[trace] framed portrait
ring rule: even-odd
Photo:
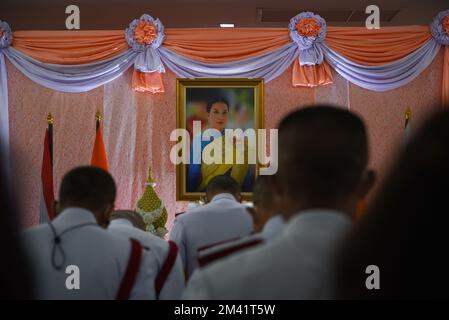
[[[248,139],[246,132],[256,131],[264,128],[264,88],[263,79],[231,78],[201,78],[199,79],[177,79],[177,129],[183,129],[189,141],[185,149],[188,153],[185,157],[186,161],[176,165],[176,189],[177,200],[184,201],[199,201],[204,197],[206,188],[209,181],[218,175],[229,175],[239,183],[244,201],[251,201],[254,183],[258,173],[259,165],[257,161],[250,161],[248,155]],[[224,160],[215,162],[207,161],[206,153]],[[243,137],[244,141],[240,144],[241,136],[232,136],[233,132],[245,133]],[[230,150],[233,161],[224,161],[229,154]],[[241,154],[243,161],[235,160]],[[221,149],[223,154],[217,156]]]

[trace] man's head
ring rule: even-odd
[[[359,117],[352,113],[335,107],[325,106],[314,106],[295,111],[282,120],[279,126],[279,168],[278,173],[275,177],[277,194],[286,208],[285,217],[290,217],[294,212],[309,208],[325,208],[336,209],[353,215],[357,201],[368,192],[374,181],[374,173],[366,169],[368,158],[367,138],[364,124]]]
[[[61,211],[70,207],[76,207],[86,209],[92,212],[95,216],[97,221],[101,226],[106,227],[109,222],[109,217],[113,210],[116,193],[116,187],[112,176],[107,172],[99,168],[90,166],[83,166],[72,169],[64,176],[60,186],[58,207],[57,211]]]
[[[263,228],[265,224],[270,218],[279,213],[280,207],[275,203],[276,198],[274,194],[273,182],[271,176],[265,176],[259,175],[254,186],[253,193],[254,215],[253,214],[255,225],[255,231],[260,232]]]
[[[223,193],[228,193],[234,196],[237,201],[241,200],[240,192],[240,188],[238,184],[232,177],[225,175],[218,175],[211,179],[206,189],[206,196],[207,202],[210,202],[214,196]]]
[[[110,220],[111,221],[119,219],[124,219],[132,223],[132,225],[136,228],[146,231],[145,224],[141,215],[134,211],[128,210],[117,210],[112,213]]]

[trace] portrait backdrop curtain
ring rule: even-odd
[[[169,160],[169,152],[173,143],[169,141],[169,135],[176,126],[176,103],[175,74],[169,71],[165,74],[165,95],[152,95],[131,90],[132,69],[128,70],[120,77],[109,83],[85,93],[64,93],[48,89],[35,83],[25,76],[7,61],[8,72],[10,115],[10,135],[13,152],[12,156],[13,174],[20,186],[19,201],[24,207],[24,226],[30,226],[38,222],[40,181],[41,148],[47,113],[51,112],[55,118],[54,128],[55,190],[58,190],[63,174],[74,166],[89,164],[95,136],[95,114],[97,110],[103,113],[103,132],[110,170],[118,186],[116,208],[135,208],[135,201],[142,195],[150,161],[153,166],[153,177],[157,184],[155,189],[168,208],[169,220],[167,227],[171,226],[175,213],[186,210],[187,202],[177,202],[175,198],[175,167]],[[314,103],[330,103],[345,106],[362,116],[368,127],[370,146],[371,164],[377,170],[381,179],[390,158],[402,141],[404,112],[409,106],[413,114],[414,128],[436,108],[441,98],[441,88],[443,57],[440,53],[428,68],[409,84],[397,89],[383,93],[371,92],[353,85],[334,72],[334,85],[311,88],[291,87],[292,67],[265,86],[265,128],[275,128],[282,117],[297,108]]]
[[[26,211],[25,226],[37,223],[38,215],[42,133],[46,125],[46,116],[50,111],[55,117],[55,191],[65,172],[77,165],[89,163],[95,131],[95,111],[104,113],[103,129],[110,169],[117,182],[119,190],[116,204],[118,208],[133,208],[143,190],[148,168],[151,160],[158,191],[169,212],[169,227],[175,213],[185,210],[186,203],[175,201],[175,166],[169,162],[170,133],[176,126],[176,104],[175,77],[260,77],[265,79],[265,119],[267,128],[275,128],[279,119],[297,107],[320,102],[342,105],[360,114],[367,123],[370,137],[373,166],[383,172],[388,156],[395,150],[402,136],[404,111],[411,107],[414,121],[419,122],[444,102],[449,104],[449,49],[429,26],[384,27],[378,30],[354,27],[328,27],[324,41],[316,43],[310,53],[293,41],[288,28],[207,28],[165,28],[163,42],[155,42],[141,49],[135,42],[129,45],[130,33],[122,30],[58,31],[12,31],[12,44],[0,37],[0,131],[6,152],[12,145],[11,165],[20,185],[22,200]],[[310,65],[316,57],[322,62]]]

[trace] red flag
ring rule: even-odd
[[[47,127],[45,134],[41,174],[42,189],[40,209],[40,222],[45,222],[53,219],[54,215],[53,205],[54,199],[53,174],[52,164],[50,150],[49,131]]]
[[[105,171],[109,171],[108,167],[108,163],[106,153],[105,147],[103,139],[101,127],[99,125],[97,132],[91,159],[91,165],[94,166],[104,169]]]

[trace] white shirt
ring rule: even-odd
[[[244,248],[245,244],[254,243],[254,245],[258,245],[254,241],[266,242],[270,241],[275,238],[279,236],[282,232],[285,225],[285,219],[280,215],[276,215],[267,220],[261,232],[252,234],[235,240],[231,240],[221,244],[216,245],[205,249],[198,252],[198,258],[206,257],[207,256],[216,255],[227,250],[231,248],[241,247]],[[230,253],[235,254],[241,250],[240,250]]]
[[[166,241],[150,233],[134,227],[131,222],[125,219],[116,219],[111,221],[108,230],[112,233],[124,236],[138,240],[140,243],[148,252],[147,258],[151,260],[147,264],[150,268],[154,269],[154,273],[157,277],[168,255],[169,247]],[[160,300],[172,300],[179,299],[184,289],[185,285],[184,273],[181,259],[178,252],[176,261],[161,290],[159,297]],[[155,278],[153,280],[154,283]]]
[[[334,297],[334,259],[341,241],[350,230],[352,226],[351,220],[345,215],[336,211],[324,209],[312,209],[303,211],[292,217],[281,235],[265,245],[243,251],[232,256],[216,262],[196,272],[192,277],[183,296],[186,299],[330,299]]]
[[[38,299],[115,299],[127,268],[131,250],[131,241],[127,238],[114,235],[99,226],[94,216],[90,211],[79,208],[68,208],[55,218],[52,223],[61,239],[62,253],[57,246],[53,256],[53,251],[55,247],[54,236],[49,224],[42,224],[27,230],[24,234],[26,248],[31,259],[36,281],[35,286]],[[154,290],[148,290],[151,285],[151,279],[154,279],[153,271],[146,267],[140,269],[130,295],[130,299],[154,299]],[[66,285],[67,278],[76,272],[66,273],[66,267],[71,265],[78,267],[79,273],[79,290],[69,290]],[[57,270],[52,263],[52,256],[56,263],[62,265],[61,269]],[[146,255],[144,251],[142,258]]]
[[[260,233],[264,240],[269,241],[279,236],[282,232],[286,224],[286,223],[284,219],[281,215],[277,214],[266,221],[265,225]]]
[[[197,257],[198,249],[207,246],[228,240],[237,238],[248,235],[253,231],[253,221],[251,216],[246,210],[246,206],[238,203],[232,195],[227,193],[217,194],[207,205],[189,211],[176,217],[170,236],[169,238],[177,243],[187,276],[190,276],[198,265]]]

